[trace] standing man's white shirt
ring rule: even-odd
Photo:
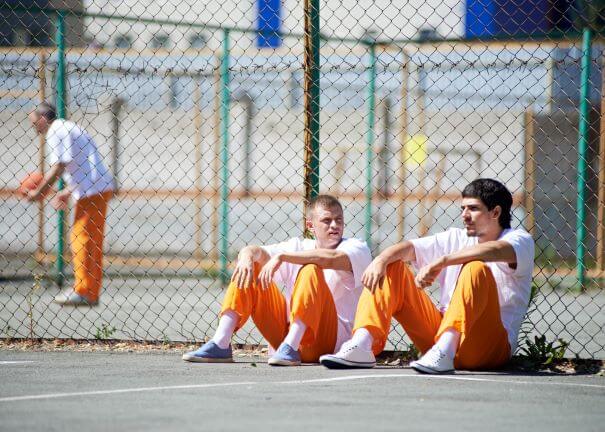
[[[353,328],[354,320],[358,301],[363,289],[361,281],[361,276],[372,259],[370,250],[365,242],[354,238],[343,238],[336,250],[346,253],[350,261],[353,272],[328,269],[323,270],[326,282],[332,294],[338,317],[337,340],[334,351],[338,351],[343,342],[350,339]],[[275,283],[285,289],[285,295],[289,316],[292,291],[301,265],[283,262],[274,276]],[[293,238],[285,242],[262,247],[271,257],[281,253],[285,253],[312,250],[316,248],[316,240],[308,239]]]
[[[70,189],[75,200],[113,190],[113,177],[103,163],[96,144],[90,135],[73,122],[60,119],[53,121],[46,135],[46,141],[50,151],[49,161],[51,165],[61,162],[65,165],[64,178]]]
[[[511,353],[516,349],[518,333],[529,304],[534,264],[534,241],[530,234],[521,229],[504,229],[497,240],[507,242],[513,247],[516,257],[516,269],[503,262],[491,262],[485,263],[492,271],[498,289],[501,318],[508,335]],[[447,231],[411,241],[415,250],[416,260],[413,264],[418,269],[445,255],[458,251],[464,248],[478,244],[478,237],[469,237],[464,229],[452,228]],[[440,308],[443,313],[448,307],[463,265],[447,266],[439,275],[437,279],[440,286]]]

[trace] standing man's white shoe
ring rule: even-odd
[[[320,363],[330,369],[366,368],[373,368],[376,364],[376,360],[372,351],[365,350],[357,344],[348,341],[343,344],[341,348],[337,353],[324,355],[320,357]]]
[[[441,351],[439,347],[435,345],[418,360],[410,363],[410,366],[415,370],[421,373],[430,374],[441,374],[452,373],[455,371],[453,362],[453,358],[446,353]]]

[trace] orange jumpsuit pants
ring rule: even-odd
[[[325,280],[322,268],[316,265],[309,264],[302,267],[297,276],[290,302],[290,316],[287,316],[286,300],[277,286],[273,283],[266,289],[262,289],[256,282],[260,269],[260,265],[255,265],[255,276],[251,287],[244,289],[238,287],[235,282],[230,282],[222,306],[221,314],[229,310],[236,312],[239,317],[239,321],[236,327],[236,331],[243,326],[250,316],[262,335],[273,348],[277,348],[287,335],[290,323],[299,318],[307,327],[300,346],[301,360],[305,362],[317,362],[322,354],[333,353],[337,338],[337,316],[336,309],[331,293]]]
[[[105,230],[105,221],[108,203],[112,196],[113,192],[105,192],[91,196],[79,199],[75,206],[74,223],[72,227],[70,239],[75,280],[74,287],[75,292],[91,301],[97,301],[101,290],[103,267],[103,245]]]
[[[501,321],[497,287],[492,273],[488,266],[479,261],[469,262],[463,266],[448,308],[443,315],[438,310],[424,291],[415,285],[414,276],[404,262],[399,261],[388,265],[384,281],[374,294],[364,288],[357,309],[354,330],[364,327],[374,336],[373,350],[376,355],[383,350],[387,340],[392,316],[398,321],[416,346],[423,353],[430,349],[443,333],[450,328],[458,331],[461,335],[460,342],[454,362],[455,368],[476,370],[500,367],[508,361],[511,355],[507,332]]]

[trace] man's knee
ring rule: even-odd
[[[491,271],[487,264],[482,261],[471,261],[465,264],[464,264],[462,269],[460,275],[475,275],[487,273],[491,273]]]
[[[311,277],[315,277],[324,270],[318,265],[316,264],[304,264],[299,271],[298,276],[299,279],[308,279]]]

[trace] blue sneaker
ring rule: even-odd
[[[287,343],[283,342],[275,353],[268,361],[268,365],[279,366],[297,366],[301,365],[301,361],[300,352],[294,349]]]
[[[231,346],[225,349],[221,349],[217,344],[212,341],[209,341],[203,345],[197,350],[183,354],[182,358],[184,361],[206,363],[233,363],[232,350]]]

